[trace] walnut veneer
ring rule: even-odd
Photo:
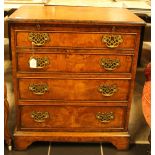
[[[15,148],[19,150],[26,149],[33,141],[92,142],[111,142],[119,149],[127,149],[129,144],[128,123],[136,70],[140,36],[142,28],[146,23],[128,10],[120,8],[73,7],[65,6],[30,6],[28,7],[22,7],[12,14],[9,18],[11,41],[14,91],[16,107],[16,129],[14,135]]]

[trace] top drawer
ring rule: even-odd
[[[16,46],[19,47],[26,47],[24,48],[32,47],[32,43],[34,47],[65,47],[84,48],[108,48],[112,49],[119,48],[134,49],[136,41],[136,33],[132,33],[114,32],[87,32],[71,31],[65,32],[67,31],[29,31],[23,30],[25,31],[16,31]]]

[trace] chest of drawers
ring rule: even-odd
[[[139,18],[127,10],[119,8],[72,7],[62,6],[46,6],[42,7],[38,6],[21,7],[9,17],[11,40],[13,80],[16,109],[16,128],[14,134],[14,140],[16,149],[21,150],[26,149],[33,141],[74,142],[110,142],[115,145],[118,149],[127,149],[129,144],[128,123],[132,97],[133,92],[141,30],[145,23]]]

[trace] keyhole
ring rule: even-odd
[[[40,29],[40,24],[37,24],[36,26],[39,31]]]
[[[116,27],[114,25],[112,28],[112,31],[115,31]]]

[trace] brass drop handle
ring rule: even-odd
[[[100,60],[100,64],[105,70],[110,71],[117,69],[116,68],[120,66],[120,60],[118,59],[111,59],[107,58],[109,59],[103,58]]]
[[[46,119],[49,118],[49,113],[47,112],[33,111],[31,114],[31,118],[33,118],[35,122],[41,122],[39,123],[44,122],[45,122]]]
[[[114,120],[115,116],[114,118],[114,113],[112,112],[98,112],[96,115],[96,119],[102,123],[107,123],[111,121],[112,120]]]
[[[49,63],[49,58],[47,57],[39,57],[33,56],[29,58],[29,67],[32,68],[38,68],[39,69],[44,68],[49,65],[50,61]]]
[[[102,85],[98,87],[98,91],[101,93],[102,93],[103,96],[109,97],[114,95],[118,90],[118,89],[116,85]]]
[[[41,95],[45,94],[48,90],[48,85],[45,83],[43,83],[35,84],[34,83],[29,85],[29,89],[33,94],[37,95]]]
[[[122,36],[121,35],[117,35],[111,34],[113,35],[108,34],[110,35],[106,34],[108,35],[104,35],[102,39],[102,42],[106,43],[106,46],[109,48],[115,48],[119,46],[123,41]]]
[[[30,42],[31,41],[33,45],[38,46],[42,46],[47,42],[49,41],[49,37],[48,33],[44,33],[40,32],[42,33],[38,32],[31,32],[28,34],[28,38]]]

